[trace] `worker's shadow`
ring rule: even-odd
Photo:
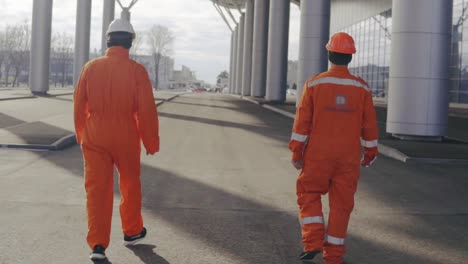
[[[148,264],[170,264],[169,262],[162,257],[155,253],[154,250],[156,247],[155,245],[143,244],[137,244],[139,245],[129,246],[127,248],[133,251],[133,252],[143,263]]]

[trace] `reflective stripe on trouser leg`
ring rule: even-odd
[[[323,216],[313,216],[311,217],[306,217],[302,218],[301,222],[301,226],[308,224],[318,223],[319,224],[324,224],[324,220]]]
[[[297,182],[297,200],[300,211],[300,219],[302,235],[302,240],[304,247],[304,251],[322,250],[325,231],[321,200],[321,194],[327,191],[327,181],[324,179],[324,191],[321,186],[317,187],[321,182],[320,180],[316,180],[313,175],[306,175],[305,172],[309,171],[309,166],[313,166],[314,163],[308,163],[302,173]],[[321,190],[317,192],[311,191],[318,188]]]
[[[326,240],[325,238],[326,242],[327,242],[334,245],[345,245],[345,238],[340,238],[328,235],[326,235]]]

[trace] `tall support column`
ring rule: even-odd
[[[90,40],[91,9],[92,4],[92,0],[78,0],[77,3],[76,31],[75,36],[74,76],[74,84],[75,86],[78,82],[82,68],[89,60]]]
[[[290,1],[278,0],[271,0],[270,3],[269,26],[268,49],[267,69],[266,92],[266,100],[277,102],[285,102],[286,97],[287,70],[289,27]]]
[[[103,0],[104,2],[103,14],[102,33],[102,40],[101,51],[103,55],[104,55],[107,48],[107,39],[106,32],[110,23],[114,20],[115,12],[115,0]]]
[[[250,96],[251,92],[251,87],[252,65],[252,59],[253,37],[253,33],[254,11],[254,5],[253,0],[247,0],[246,5],[245,19],[244,40],[243,68],[242,89],[242,96]]]
[[[328,41],[330,32],[330,15],[331,9],[330,0],[317,0],[313,1],[301,1],[300,7],[301,11],[301,21],[299,47],[298,83],[297,86],[297,97],[296,104],[299,104],[302,94],[303,86],[306,80],[319,73],[327,70],[328,66],[328,54],[325,47]]]
[[[50,57],[51,35],[53,0],[34,0],[33,5],[32,32],[30,60],[30,68],[29,83],[30,89],[33,94],[46,94],[49,89],[49,61]]]
[[[242,14],[240,18],[238,30],[238,46],[237,51],[238,49],[237,60],[236,82],[235,87],[235,94],[239,94],[239,96],[242,92],[243,69],[243,65],[244,45],[244,30],[245,18],[245,14]]]
[[[387,132],[391,133],[402,138],[413,138],[411,136],[438,137],[447,135],[449,71],[450,48],[451,40],[452,0],[393,0],[392,58],[391,63],[388,102]]]
[[[230,90],[229,88],[231,94],[235,94],[237,75],[238,55],[238,31],[239,27],[237,26],[236,26],[234,31],[233,50],[233,71],[232,78],[230,86]]]
[[[255,0],[254,13],[255,13],[254,18],[253,45],[253,51],[251,91],[251,96],[258,97],[264,97],[266,89],[267,54],[268,44],[269,0]]]
[[[235,55],[234,51],[235,47],[234,45],[235,37],[235,31],[232,31],[231,33],[230,52],[230,60],[229,79],[229,83],[228,81],[229,88],[229,92],[231,92],[233,76],[234,76],[234,68],[233,70],[235,63]]]

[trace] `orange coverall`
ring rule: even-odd
[[[87,198],[88,228],[87,242],[92,250],[97,244],[107,248],[109,244],[113,206],[113,174],[115,165],[119,173],[120,192],[121,196],[120,209],[122,228],[125,235],[131,236],[141,233],[143,226],[141,211],[140,154],[140,140],[142,141],[148,153],[153,154],[159,151],[159,128],[157,111],[153,95],[151,82],[144,67],[129,58],[129,51],[121,47],[112,47],[107,50],[106,56],[94,60],[86,64],[83,69],[74,96],[74,117],[77,142],[82,145],[85,168],[85,186]]]
[[[344,242],[346,235],[350,214],[354,206],[354,195],[356,191],[360,172],[361,144],[367,148],[377,148],[378,131],[376,120],[376,116],[371,94],[365,81],[350,74],[346,66],[338,66],[334,65],[331,69],[310,79],[305,83],[302,97],[297,113],[289,146],[293,154],[293,161],[303,161],[304,165],[297,182],[297,194],[300,213],[304,251],[324,251],[324,259],[329,264],[341,263],[345,252]],[[322,211],[321,196],[329,192],[329,202],[330,210],[328,226],[326,232]]]

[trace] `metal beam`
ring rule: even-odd
[[[220,15],[226,24],[229,28],[232,33],[233,31],[233,30],[231,26],[228,22],[222,11],[220,7],[218,6],[213,2],[213,5]]]

